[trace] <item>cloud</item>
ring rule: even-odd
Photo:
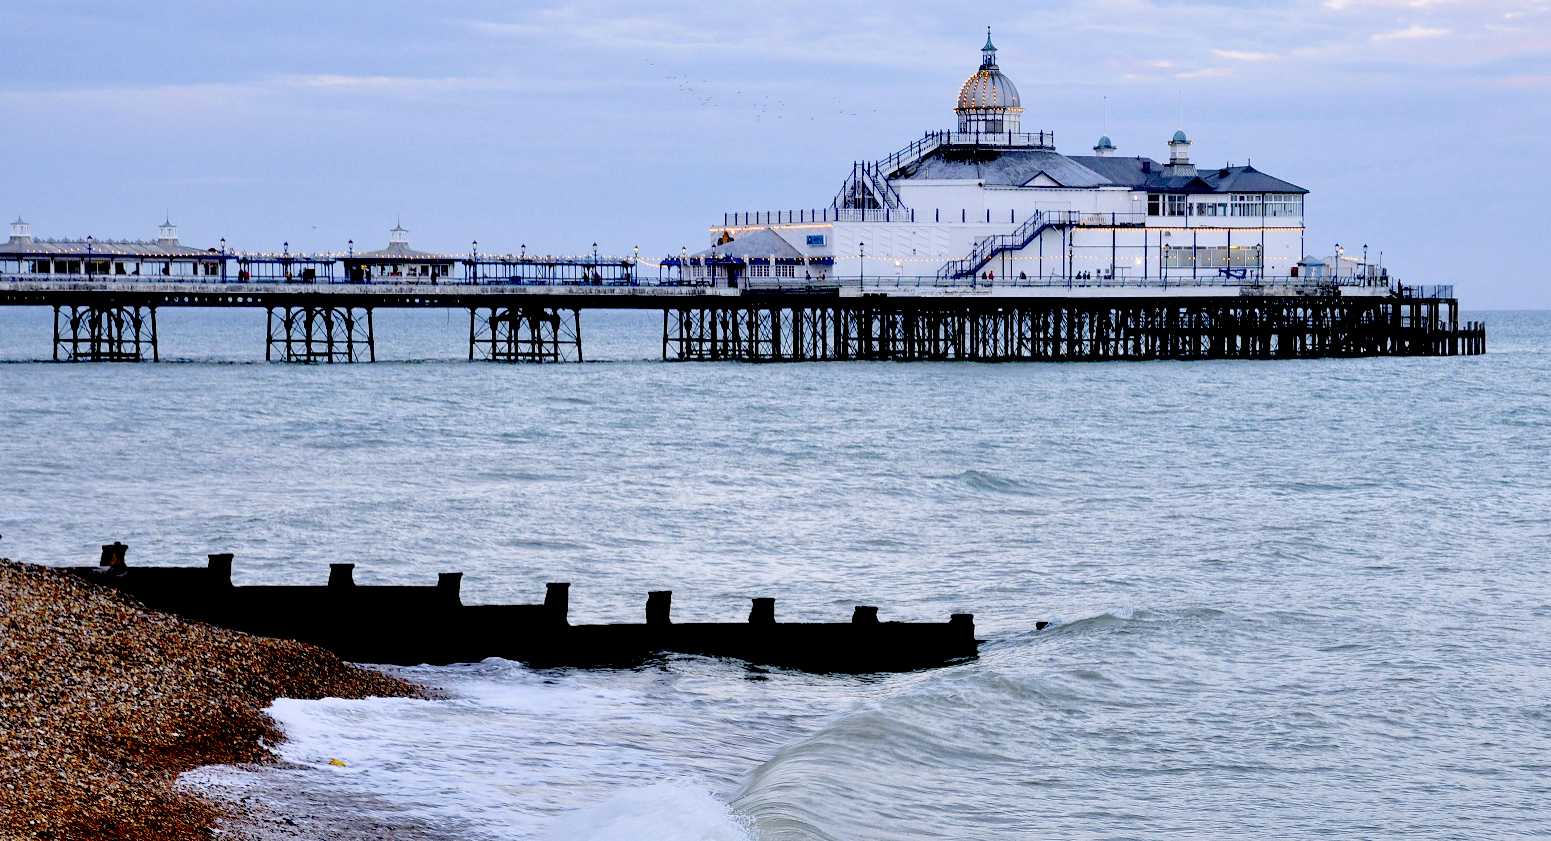
[[[1175,74],[1175,78],[1183,80],[1187,80],[1217,78],[1227,77],[1232,75],[1232,70],[1224,67],[1207,67],[1200,69],[1182,72]]]
[[[1453,31],[1447,28],[1414,25],[1401,29],[1376,33],[1370,36],[1371,40],[1377,42],[1423,40],[1439,38],[1450,35]]]
[[[1246,62],[1262,62],[1274,60],[1279,57],[1275,53],[1241,50],[1212,49],[1212,54],[1217,57],[1226,60]]]

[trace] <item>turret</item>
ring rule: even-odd
[[[402,227],[401,223],[397,223],[394,228],[390,229],[389,244],[389,248],[396,245],[408,247],[408,230]]]
[[[31,225],[19,216],[10,226],[10,243],[15,244],[28,244],[33,241]]]
[[[1099,157],[1110,157],[1116,150],[1109,136],[1105,135],[1100,137],[1097,143],[1093,148],[1095,155]]]
[[[1189,158],[1189,148],[1191,144],[1187,136],[1182,130],[1178,130],[1173,135],[1168,144],[1170,152],[1169,163],[1164,172],[1165,176],[1193,176],[1197,174],[1197,170]]]
[[[164,222],[158,227],[158,233],[157,244],[163,246],[175,246],[179,244],[179,240],[176,225],[170,221],[170,217],[164,217]]]

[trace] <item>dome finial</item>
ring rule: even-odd
[[[982,48],[983,57],[982,60],[982,66],[987,67],[996,67],[996,53],[997,49],[992,41],[991,34],[991,27],[987,26],[987,38],[985,44]]]

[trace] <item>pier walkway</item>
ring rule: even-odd
[[[1252,358],[1395,355],[1452,355],[1485,353],[1485,326],[1477,321],[1461,325],[1453,287],[1345,287],[1296,279],[1164,278],[1146,282],[1061,278],[986,281],[932,277],[836,278],[819,285],[804,281],[736,287],[656,282],[238,282],[199,278],[151,281],[117,278],[0,276],[0,306],[43,306],[53,308],[53,358],[62,361],[159,361],[156,312],[167,307],[239,307],[265,310],[267,317],[266,358],[274,361],[350,362],[375,360],[374,310],[382,308],[461,308],[469,311],[468,358],[512,362],[584,361],[580,313],[591,308],[662,311],[662,359],[683,361],[960,360],[979,361]]]

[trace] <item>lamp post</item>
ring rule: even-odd
[[[1341,262],[1344,251],[1340,243],[1336,243],[1335,246],[1336,257],[1334,271],[1334,278],[1338,280],[1340,275]]]
[[[858,244],[859,262],[859,289],[865,289],[865,242],[860,240]]]
[[[220,276],[222,281],[225,282],[227,278],[227,240],[223,237],[219,240],[221,260],[220,265]]]
[[[478,251],[477,250],[478,244],[477,239],[471,241],[471,265],[473,276],[473,280],[477,285],[479,278]]]
[[[86,268],[86,274],[89,280],[92,278],[93,271],[92,266],[92,260],[94,245],[94,239],[90,234],[86,238],[87,253]]]
[[[687,246],[681,246],[681,250],[679,260],[679,279],[682,285],[686,279],[686,269],[688,262],[688,257]]]
[[[1365,283],[1370,280],[1370,272],[1368,266],[1368,246],[1365,242],[1362,247],[1363,249],[1363,270],[1362,268]]]

